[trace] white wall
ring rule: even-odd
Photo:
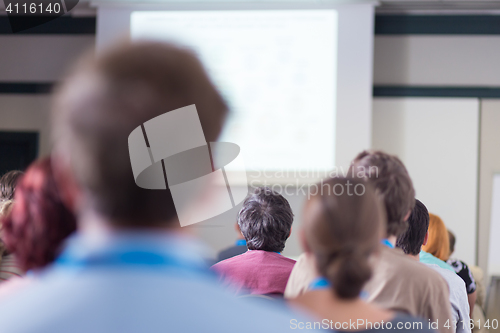
[[[93,50],[94,46],[95,36],[91,35],[20,35],[12,34],[10,35],[0,35],[0,43],[1,47],[0,58],[0,82],[53,82],[60,79],[69,65],[84,52]]]
[[[0,55],[0,82],[25,82],[34,83],[38,82],[45,83],[57,82],[62,77],[68,66],[74,62],[82,53],[93,49],[95,37],[91,35],[20,35],[13,34],[9,35],[0,35],[1,50]],[[0,131],[4,130],[11,131],[22,130],[39,131],[39,156],[50,154],[50,120],[49,113],[51,96],[47,94],[0,94]]]
[[[471,264],[475,264],[476,250],[477,177],[478,170],[479,104],[478,99],[440,98],[375,98],[373,116],[373,147],[399,156],[405,164],[413,180],[416,191],[416,197],[426,205],[429,211],[440,216],[450,230],[454,232],[457,238],[457,244],[454,256]]]
[[[457,86],[500,86],[500,66],[498,66],[498,56],[500,52],[500,36],[496,35],[379,35],[375,37],[374,58],[374,85],[399,85],[416,86],[421,85],[425,86],[432,85]]]

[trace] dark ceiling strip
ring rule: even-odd
[[[22,83],[14,82],[16,83],[11,82],[5,83],[0,83],[0,94],[43,94],[50,93],[53,87],[53,83]]]
[[[96,31],[96,17],[83,17],[61,16],[45,23],[47,16],[19,16],[15,17],[16,21],[16,26],[31,26],[40,23],[44,23],[28,29],[14,33],[12,31],[12,27],[8,17],[6,16],[0,16],[0,34],[17,35],[55,34],[70,35],[95,35]]]
[[[434,34],[455,35],[496,35],[500,34],[500,15],[382,15],[380,14],[375,16],[375,35],[398,35],[419,34],[430,35]]]
[[[448,87],[416,86],[374,86],[373,91],[373,96],[376,97],[461,97],[484,98],[500,98],[500,87]]]

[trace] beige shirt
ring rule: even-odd
[[[372,278],[365,286],[364,290],[369,294],[368,301],[373,302],[384,308],[407,313],[425,319],[429,319],[433,322],[438,322],[440,333],[451,333],[455,332],[449,299],[449,288],[447,283],[437,272],[423,264],[408,257],[402,251],[382,246],[380,253],[374,261],[374,270]],[[285,290],[285,298],[294,298],[307,290],[309,285],[316,276],[313,261],[308,255],[303,254],[298,259],[291,274]],[[443,326],[448,322],[449,328]]]

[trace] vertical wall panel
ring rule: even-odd
[[[375,98],[374,102],[373,125],[373,147],[399,156],[407,167],[414,183],[417,197],[426,205],[430,212],[440,215],[446,224],[457,236],[457,244],[454,256],[472,264],[476,262],[476,226],[478,154],[479,105],[478,99],[424,98]]]
[[[489,253],[490,225],[493,175],[500,172],[500,133],[499,129],[500,119],[500,100],[483,100],[481,104],[481,129],[480,176],[479,207],[478,252],[479,264],[486,273]]]

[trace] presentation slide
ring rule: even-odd
[[[133,40],[147,39],[172,41],[191,48],[197,53],[230,107],[230,115],[220,140],[239,144],[247,171],[326,171],[335,167],[335,139],[336,117],[338,16],[336,9],[316,10],[224,10],[184,11],[136,11],[131,14],[131,36]]]

